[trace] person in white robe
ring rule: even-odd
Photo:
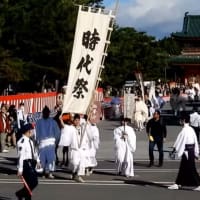
[[[99,130],[95,123],[91,123],[91,119],[90,118],[89,120],[87,115],[84,115],[80,120],[81,127],[82,126],[85,130],[85,134],[87,134],[88,142],[88,155],[86,161],[87,161],[85,165],[86,168],[85,173],[86,176],[90,176],[93,172],[93,169],[96,165],[97,167],[96,152],[99,147]]]
[[[73,128],[71,120],[70,114],[64,114],[60,117],[61,127],[62,127],[61,130],[61,135],[60,140],[58,145],[60,146],[58,147],[62,147],[63,160],[62,161],[61,166],[64,165],[64,166],[68,166],[69,162],[69,147],[71,143],[72,133],[74,129]]]
[[[182,186],[193,186],[197,187],[194,190],[200,191],[200,178],[195,165],[195,159],[197,159],[199,155],[199,148],[196,135],[193,128],[189,126],[190,118],[191,117],[187,114],[182,115],[183,127],[181,131],[178,135],[173,147],[174,148],[172,152],[173,153],[177,152],[178,157],[181,157],[181,161],[179,170],[178,175],[174,184],[168,187],[168,189],[172,189],[174,190],[178,189]]]
[[[136,135],[133,128],[127,124],[129,120],[128,118],[123,118],[121,121],[122,125],[114,129],[114,133],[115,151],[116,155],[117,171],[119,175],[123,175],[127,177],[133,177],[134,175],[133,152],[134,153],[136,149]]]
[[[186,90],[186,94],[188,95],[188,99],[189,101],[193,101],[194,100],[195,92],[194,87],[192,86],[190,86],[189,89]]]
[[[143,128],[144,130],[144,122],[148,120],[148,108],[144,101],[140,98],[142,97],[138,97],[138,98],[135,102],[135,117],[136,127],[140,132]]]
[[[26,118],[27,120],[27,114],[25,114],[24,105],[24,104],[22,101],[19,105],[19,108],[17,110],[17,121],[18,129],[22,128],[20,127],[22,126],[27,122]]]
[[[73,128],[71,141],[70,148],[70,162],[72,166],[72,179],[73,179],[78,182],[85,182],[81,176],[84,176],[85,174],[85,170],[88,165],[89,155],[88,151],[89,147],[89,141],[88,134],[86,134],[86,130],[85,126],[81,126],[80,123],[80,116],[79,114],[75,114],[74,117],[74,124]]]
[[[194,130],[196,134],[198,143],[199,143],[199,139],[200,125],[200,115],[198,113],[198,109],[199,108],[195,107],[194,106],[193,111],[190,115],[190,124],[191,126]]]
[[[95,123],[94,125],[93,123],[91,124],[90,125],[90,131],[88,131],[89,143],[89,160],[88,167],[86,171],[86,175],[88,175],[92,174],[93,170],[93,168],[97,166],[97,164],[96,153],[99,147],[100,140],[99,137],[99,130]]]
[[[87,120],[88,116],[86,115],[82,115],[84,116],[80,116],[80,125],[83,126],[87,123]]]

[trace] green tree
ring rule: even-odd
[[[6,83],[12,82],[19,83],[20,87],[26,89],[23,83],[25,81],[29,83],[32,89],[41,85],[41,81],[45,76],[48,83],[52,82],[56,79],[67,81],[72,51],[78,8],[75,4],[89,5],[95,7],[103,7],[103,0],[10,0],[2,0],[0,3],[0,81]],[[155,80],[164,76],[164,70],[167,65],[166,55],[178,54],[180,51],[178,46],[172,38],[165,38],[157,42],[154,37],[148,35],[144,32],[139,32],[133,28],[127,27],[123,28],[115,25],[112,35],[107,57],[105,63],[105,68],[102,75],[102,86],[111,85],[115,87],[119,87],[123,85],[125,81],[135,79],[134,74],[134,70],[140,70],[143,74],[144,80]]]
[[[13,54],[10,50],[6,49],[1,45],[0,46],[0,80],[1,90],[3,90],[10,82],[16,83],[22,80],[26,76],[23,70],[23,62],[20,58],[13,56]],[[1,2],[0,3],[0,41],[2,41],[3,34],[6,21],[6,16],[8,5],[8,1],[4,0]]]
[[[117,25],[114,29],[111,40],[111,44],[108,53],[108,57],[105,64],[106,66],[105,70],[103,73],[103,83],[106,85],[110,83],[116,87],[122,86],[126,80],[131,80],[135,79],[134,72],[136,70],[140,70],[143,74],[145,79],[152,76],[152,68],[157,64],[155,60],[157,49],[157,47],[154,47],[154,43],[155,37],[147,36],[146,33],[141,32],[137,32],[134,28],[119,28]]]
[[[17,0],[19,1],[12,0],[8,0],[3,3],[4,11],[6,14],[4,18],[5,22],[3,25],[1,42],[4,48],[9,50],[13,56],[23,60],[24,64],[23,66],[25,71],[29,70],[29,73],[36,72],[38,76],[35,76],[34,82],[41,80],[45,73],[49,79],[52,79],[51,82],[57,78],[67,80],[72,49],[77,15],[78,7],[74,5],[74,1],[70,0]],[[92,0],[87,0],[83,1],[76,1],[75,3],[87,5],[93,5],[97,7],[101,5],[102,0],[90,1]],[[31,75],[30,79],[34,77]]]
[[[132,28],[121,28],[115,25],[112,35],[111,40],[111,44],[108,51],[108,56],[106,59],[105,64],[106,68],[103,72],[102,79],[103,79],[102,84],[103,86],[107,85],[111,85],[117,88],[122,86],[126,80],[135,80],[134,72],[138,70],[142,72],[143,78],[145,80],[158,80],[159,78],[165,80],[166,76],[167,60],[170,54],[180,54],[180,49],[177,43],[171,38],[165,38],[162,40],[156,41],[154,37],[148,35],[144,32],[139,32]]]

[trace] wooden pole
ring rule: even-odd
[[[83,135],[81,139],[80,145],[81,145],[84,135],[86,131],[86,127],[88,123],[89,119],[90,120],[92,113],[92,106],[94,102],[95,96],[96,91],[99,85],[99,83],[101,79],[101,74],[103,69],[103,65],[105,60],[105,58],[107,55],[107,50],[110,43],[111,34],[113,29],[114,24],[114,20],[115,16],[111,10],[109,14],[111,17],[111,21],[110,26],[108,31],[107,40],[106,45],[105,43],[104,53],[102,57],[101,64],[99,72],[96,83],[95,88],[94,92],[93,90],[93,95],[90,102],[89,106],[86,113],[88,117],[87,120],[87,121],[83,128]],[[116,14],[118,7],[119,0],[117,0],[116,3],[115,7],[114,14]]]

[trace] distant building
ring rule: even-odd
[[[183,24],[183,28],[181,32],[172,33],[172,37],[180,44],[182,48],[181,55],[175,56],[171,56],[170,58],[169,65],[173,68],[174,72],[175,81],[179,80],[181,82],[185,84],[192,84],[196,82],[200,83],[200,15],[188,15],[188,12],[186,12],[184,18]]]

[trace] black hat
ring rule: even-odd
[[[33,129],[34,128],[32,124],[30,123],[26,123],[28,124],[24,124],[21,128],[20,130],[22,134],[26,133],[28,131]]]
[[[183,110],[180,114],[180,120],[181,120],[185,121],[185,123],[189,123],[190,121],[190,115],[184,111]]]
[[[45,105],[45,106],[42,111],[44,113],[50,113],[50,111],[49,107]]]
[[[121,115],[120,120],[126,122],[130,122],[131,120],[132,119],[122,116]]]
[[[50,108],[49,110],[48,106],[45,105],[45,106],[42,111],[43,117],[45,119],[49,118],[50,112]]]

